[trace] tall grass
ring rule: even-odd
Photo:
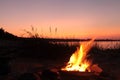
[[[29,37],[32,38],[40,38],[40,37],[37,31],[37,28],[34,28],[32,25],[31,27],[31,31],[29,31],[25,29],[24,30],[25,33],[28,34]]]

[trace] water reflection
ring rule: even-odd
[[[104,49],[110,49],[119,48],[120,46],[120,41],[106,41],[102,42],[94,42],[94,44],[96,44],[100,47]]]
[[[95,41],[93,45],[97,46],[104,49],[109,49],[120,48],[120,41]],[[62,44],[66,45],[66,44],[70,46],[75,45],[77,45],[75,46],[79,45],[80,42],[53,42],[53,44]],[[81,41],[84,42],[86,41]]]

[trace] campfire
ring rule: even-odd
[[[90,59],[89,55],[91,54],[88,54],[93,45],[94,39],[91,40],[86,42],[84,42],[80,43],[80,46],[76,48],[78,49],[71,55],[70,59],[65,66],[65,67],[60,68],[60,71],[58,66],[58,69],[59,71],[56,70],[56,73],[59,73],[59,79],[64,80],[112,80],[110,79],[111,77],[107,75],[106,74],[98,65],[99,64],[94,64],[92,63],[92,59]],[[50,74],[46,74],[48,75],[52,74],[51,72]],[[51,68],[51,70],[50,73],[52,70]],[[53,76],[55,75],[50,75]]]
[[[76,51],[71,55],[73,56],[71,56],[69,61],[65,67],[60,70],[65,71],[71,72],[69,71],[76,72],[74,71],[79,72],[93,72],[98,75],[100,75],[98,74],[102,72],[102,69],[96,64],[92,64],[92,60],[87,59],[87,58],[89,55],[88,56],[88,51],[92,48],[94,40],[93,38],[92,40],[91,40],[87,42],[80,43],[80,47],[78,47]]]

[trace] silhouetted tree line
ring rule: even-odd
[[[18,37],[6,31],[2,28],[0,28],[0,39],[16,39]]]

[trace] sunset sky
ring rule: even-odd
[[[46,37],[50,37],[69,38],[87,38],[91,37],[104,38],[119,38],[120,36],[120,0],[0,0],[0,27],[2,27],[7,31],[16,35],[21,36],[26,32],[22,31],[25,29],[29,31],[31,31],[31,25],[35,28],[37,28],[37,33],[38,33],[42,36]]]

